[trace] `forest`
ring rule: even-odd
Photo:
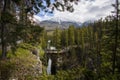
[[[79,0],[62,0],[65,4],[58,2],[60,0],[54,0],[57,2],[53,4],[53,3],[49,0],[45,0],[46,4],[46,6],[44,6],[42,0],[1,0],[0,3],[0,80],[120,80],[120,27],[119,4],[119,0],[115,0],[115,4],[110,5],[114,7],[113,15],[109,15],[104,18],[101,18],[93,22],[77,27],[74,25],[70,25],[68,26],[70,27],[61,29],[57,26],[54,30],[50,31],[48,31],[38,23],[37,25],[33,19],[33,15],[39,13],[41,9],[42,10],[48,13],[53,13],[55,9],[59,11],[63,11],[66,10],[71,13],[74,11],[74,7],[70,5],[67,3],[71,4],[75,2],[76,6],[78,4]],[[63,7],[61,8],[63,9],[59,9],[59,6]],[[52,9],[51,5],[54,4],[53,5]],[[52,48],[54,49],[49,49]]]

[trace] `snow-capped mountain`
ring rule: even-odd
[[[52,30],[56,28],[65,29],[69,27],[70,25],[74,25],[75,27],[79,27],[83,24],[81,23],[74,22],[66,21],[58,21],[60,22],[56,21],[45,20],[46,21],[44,21],[39,22],[39,24],[41,27],[45,27],[46,30]]]
[[[67,19],[62,20],[61,18],[49,18],[51,19],[47,20],[40,21],[40,19],[36,19],[35,22],[42,27],[43,27],[47,30],[54,30],[56,28],[65,29],[69,27],[71,25],[75,26],[76,27],[81,27],[83,25],[87,25],[91,22],[89,21],[83,23],[74,21],[71,21]]]

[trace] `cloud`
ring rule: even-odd
[[[114,10],[112,6],[110,5],[116,2],[113,0],[91,0],[93,1],[89,0],[81,0],[78,5],[73,5],[75,10],[73,10],[75,11],[71,13],[67,11],[63,12],[58,12],[60,11],[55,10],[53,15],[51,16],[47,14],[43,15],[45,16],[40,16],[40,14],[36,15],[33,16],[39,20],[40,21],[47,20],[51,20],[60,21],[58,20],[65,21],[72,21],[79,22],[83,22],[91,20],[96,20],[102,18],[111,14],[111,10],[112,11]]]

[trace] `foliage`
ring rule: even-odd
[[[3,22],[7,23],[16,22],[16,21],[15,17],[10,13],[8,12],[4,12],[1,14],[1,18],[0,21]]]
[[[61,41],[61,32],[57,27],[53,33],[53,44],[56,48],[60,48],[61,46],[60,47]]]
[[[115,29],[117,29],[113,26],[115,26],[115,18],[114,20],[113,16],[109,16],[105,18],[107,19],[101,19],[93,23],[87,25],[80,28],[75,28],[74,26],[70,26],[68,29],[62,30],[61,31],[60,35],[62,36],[60,37],[59,37],[61,42],[61,46],[64,47],[69,46],[67,45],[75,47],[73,46],[77,45],[75,46],[80,47],[79,54],[81,55],[76,55],[81,59],[77,59],[77,58],[74,53],[74,50],[70,49],[70,52],[74,54],[67,54],[67,53],[65,54],[72,57],[70,58],[66,57],[70,60],[72,60],[72,62],[70,64],[69,61],[67,59],[65,60],[66,62],[67,63],[63,64],[65,66],[67,65],[70,66],[74,65],[72,63],[73,62],[75,66],[75,64],[79,65],[83,68],[85,68],[84,72],[81,74],[84,74],[84,78],[83,80],[89,79],[90,80],[108,80],[110,79],[115,80],[119,79],[119,75],[120,75],[119,71],[120,71],[119,65],[120,59],[119,60],[120,56],[119,54],[120,52],[120,37],[118,36],[117,40],[118,40],[115,65],[115,74],[113,74],[113,62],[114,56],[113,58],[115,46],[115,36],[116,34]],[[63,74],[66,76],[67,76],[65,72],[65,74],[64,73],[64,70],[62,74],[62,72],[59,74],[62,75]],[[82,63],[77,63],[76,59],[80,61]],[[62,77],[58,77],[61,79],[62,79]],[[58,33],[54,33],[54,35],[56,34]],[[69,67],[66,68],[69,69]],[[118,22],[120,21],[119,19]],[[57,40],[59,39],[54,39]],[[118,26],[120,26],[119,24]],[[72,72],[71,74],[73,74]]]
[[[34,26],[35,25],[24,26],[20,25],[20,26],[16,28],[18,38],[21,40],[22,40],[27,43],[34,44],[35,45],[40,43],[41,32],[43,31],[43,27],[42,29],[41,27],[36,25]],[[18,31],[19,31],[19,32],[18,33]]]
[[[119,4],[116,3],[116,6],[113,4],[116,10],[116,16],[109,16],[102,20],[102,19],[98,20],[91,24],[89,24],[80,28],[76,28],[72,25],[70,25],[68,29],[62,30],[56,29],[53,34],[52,39],[52,44],[58,48],[62,48],[66,47],[70,48],[69,52],[71,53],[66,53],[67,57],[68,58],[63,61],[67,63],[61,65],[68,66],[63,70],[58,71],[56,75],[46,75],[46,72],[41,75],[35,76],[35,75],[37,71],[33,69],[34,64],[37,64],[36,57],[31,54],[30,55],[30,50],[34,49],[39,48],[40,52],[40,56],[44,62],[46,59],[44,56],[44,52],[41,48],[46,48],[47,44],[46,44],[49,37],[46,32],[42,28],[37,25],[34,25],[34,22],[30,21],[29,17],[36,13],[37,13],[41,10],[42,10],[47,13],[51,13],[56,9],[60,11],[65,11],[65,9],[68,11],[73,12],[74,10],[72,5],[70,4],[73,2],[79,1],[77,0],[63,0],[63,3],[59,2],[59,0],[55,0],[55,3],[51,3],[50,0],[27,0],[29,1],[23,0],[2,0],[0,4],[1,5],[0,10],[0,35],[2,47],[2,57],[8,58],[9,59],[0,60],[0,79],[3,80],[9,79],[16,78],[24,80],[31,80],[35,79],[46,80],[80,80],[78,79],[87,80],[119,80],[120,78],[120,35],[119,37],[120,25],[117,23],[120,23],[119,14],[119,9],[117,9]],[[76,51],[71,49],[72,48],[76,46],[80,48],[76,56],[76,54],[74,54],[75,52]],[[8,51],[6,47],[11,46],[11,50]],[[46,2],[46,5],[43,5],[43,1]],[[19,45],[17,41],[22,41]],[[76,67],[77,66],[75,65],[79,66],[81,67]],[[75,67],[71,67],[71,66],[75,66]],[[17,16],[18,18],[15,17]],[[0,54],[1,56],[1,51]]]
[[[68,45],[68,30],[63,30],[61,33],[61,45],[67,47]]]
[[[47,46],[47,42],[48,38],[47,33],[44,29],[41,33],[41,37],[40,40],[41,42],[40,43],[42,48],[45,49]]]
[[[70,45],[74,45],[75,41],[74,30],[74,26],[72,24],[70,27],[69,25],[68,32],[68,44]]]

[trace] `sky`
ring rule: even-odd
[[[87,21],[93,21],[97,20],[101,18],[105,18],[107,16],[113,14],[110,12],[115,10],[114,9],[111,5],[116,2],[114,1],[116,0],[80,0],[80,3],[79,1],[78,5],[73,4],[74,10],[75,8],[74,12],[71,13],[67,11],[62,12],[55,10],[53,14],[50,14],[52,15],[42,12],[41,12],[36,15],[34,15],[34,18],[38,20],[39,21],[49,20],[56,21],[68,21],[79,22],[83,23]]]

